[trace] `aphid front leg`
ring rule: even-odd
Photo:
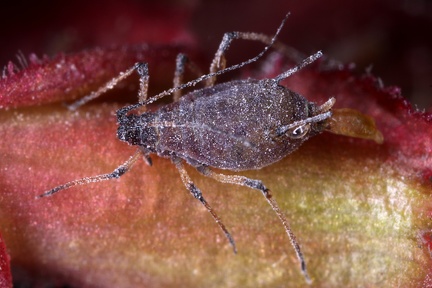
[[[270,192],[270,190],[263,185],[262,181],[248,178],[243,176],[235,175],[226,175],[217,173],[213,171],[207,166],[199,166],[195,168],[205,176],[212,178],[220,182],[245,186],[255,189],[260,190],[263,194],[266,199],[281,221],[289,238],[291,243],[295,250],[296,255],[300,262],[302,272],[305,277],[307,282],[312,282],[308,274],[304,257],[299,244],[297,241],[296,237],[292,231],[287,219],[280,209],[276,201]]]
[[[180,174],[182,181],[191,194],[195,198],[200,201],[203,205],[210,213],[216,222],[222,230],[233,248],[234,253],[238,253],[236,247],[234,240],[219,217],[213,209],[207,202],[202,195],[202,193],[195,185],[192,181],[183,165],[183,160],[177,157],[172,157],[172,161],[176,166]]]
[[[90,177],[86,177],[72,181],[62,185],[56,187],[36,197],[36,198],[40,198],[52,195],[62,190],[70,188],[74,186],[86,184],[94,182],[99,182],[116,178],[120,177],[130,170],[134,163],[139,159],[142,154],[142,150],[137,150],[134,155],[129,158],[126,162],[116,168],[113,172]]]

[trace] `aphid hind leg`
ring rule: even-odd
[[[233,248],[234,253],[238,253],[236,247],[234,240],[219,217],[213,209],[207,202],[202,195],[202,193],[195,185],[192,181],[183,165],[183,160],[174,156],[171,161],[174,163],[180,174],[182,181],[193,197],[200,201],[203,205],[210,213],[225,235]]]
[[[36,198],[40,198],[53,195],[58,192],[78,185],[82,185],[95,182],[99,182],[116,178],[120,177],[130,170],[134,163],[139,159],[142,154],[142,150],[137,150],[128,160],[116,168],[113,172],[90,177],[86,177],[72,181],[62,185],[56,187],[36,197]]]
[[[260,190],[263,194],[267,201],[270,205],[279,218],[283,225],[293,247],[296,253],[298,259],[300,263],[302,272],[307,282],[312,282],[307,272],[306,263],[302,252],[299,244],[297,241],[296,237],[292,231],[288,221],[270,192],[270,190],[263,185],[262,181],[248,178],[243,176],[235,175],[226,175],[217,173],[212,170],[206,166],[199,166],[195,168],[205,176],[212,178],[220,182],[245,186],[255,189]]]

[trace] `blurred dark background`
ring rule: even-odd
[[[33,2],[17,1],[0,4],[1,15],[0,20],[0,66],[4,67],[10,60],[20,66],[19,54],[27,56],[31,53],[51,56],[60,52],[69,53],[96,46],[145,42],[164,43],[186,43],[195,47],[208,59],[212,58],[224,32],[233,31],[252,31],[273,34],[285,14],[290,11],[291,15],[279,39],[306,54],[322,49],[326,56],[345,63],[355,63],[359,74],[371,69],[372,73],[383,80],[384,85],[401,87],[403,95],[419,108],[432,111],[432,1],[420,0],[329,0],[325,1],[297,0],[229,0],[215,1],[194,0],[134,1],[43,1]],[[246,43],[238,46],[234,45],[228,57],[231,64],[253,55],[247,48],[254,44]]]

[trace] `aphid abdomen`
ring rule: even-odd
[[[277,135],[277,128],[308,117],[308,101],[301,96],[269,80],[244,80],[223,83],[212,87],[195,91],[186,95],[178,101],[159,109],[159,121],[167,124],[159,129],[159,141],[157,149],[161,151],[169,151],[186,160],[192,165],[203,164],[213,167],[238,171],[261,168],[279,160],[299,147],[307,138],[292,139],[286,135]]]

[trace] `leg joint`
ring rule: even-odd
[[[260,180],[248,179],[246,179],[244,183],[245,185],[254,189],[260,190],[266,195],[267,195],[269,190],[268,190]]]
[[[188,189],[194,197],[195,198],[201,201],[205,200],[204,199],[202,195],[202,193],[193,183],[189,183],[187,186]]]
[[[226,32],[224,35],[223,40],[226,41],[231,41],[231,40],[239,38],[239,34],[241,33],[237,32]]]
[[[123,166],[121,166],[117,168],[111,173],[111,177],[109,178],[118,178],[120,177],[127,172],[128,169],[125,167]]]
[[[144,77],[149,75],[148,66],[148,64],[147,63],[143,63],[139,62],[135,64],[134,67],[139,75],[141,76],[139,77]]]
[[[182,74],[184,72],[184,68],[188,59],[186,55],[182,53],[180,53],[177,55],[176,62],[176,73],[178,73]]]

